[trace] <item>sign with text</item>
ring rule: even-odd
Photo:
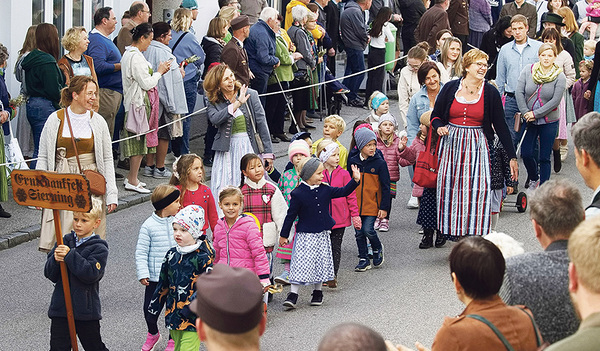
[[[62,173],[58,173],[36,170],[14,170],[11,174],[11,180],[14,200],[20,205],[31,206],[60,210],[65,210],[81,212],[88,212],[91,208],[91,194],[88,181],[82,174]]]

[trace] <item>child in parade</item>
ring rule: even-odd
[[[288,156],[290,161],[294,166],[294,167],[284,172],[279,181],[278,186],[281,191],[288,206],[290,205],[291,193],[297,186],[301,180],[299,176],[300,170],[300,162],[304,159],[311,156],[309,146],[304,140],[296,140],[291,142],[288,148]],[[273,280],[276,282],[285,285],[289,285],[290,262],[292,257],[292,253],[294,238],[293,234],[289,239],[289,244],[285,245],[281,245],[277,248],[276,257],[281,259],[284,265],[284,272]]]
[[[181,208],[191,205],[196,205],[200,206],[204,209],[204,213],[207,218],[202,229],[205,233],[209,226],[213,232],[218,220],[217,205],[210,188],[204,184],[205,176],[205,172],[202,159],[197,154],[184,154],[173,164],[173,174],[170,180],[170,184],[176,186],[181,192],[180,198]]]
[[[379,118],[384,114],[389,113],[389,100],[386,95],[379,91],[374,91],[370,97],[369,102],[370,113],[366,120],[371,124],[373,129],[376,130],[378,129]]]
[[[361,176],[361,183],[356,192],[362,224],[362,228],[356,231],[356,238],[359,255],[359,262],[355,268],[356,272],[364,272],[372,267],[368,255],[367,238],[371,245],[373,253],[373,264],[376,268],[381,266],[384,261],[384,248],[378,237],[374,227],[375,220],[385,218],[390,208],[390,177],[386,162],[380,154],[376,153],[376,134],[368,128],[358,128],[354,135],[356,146],[360,153],[349,159],[349,165],[359,167]]]
[[[352,224],[355,229],[361,229],[361,224],[356,199],[356,195],[353,191],[351,194],[345,197],[332,199],[329,209],[330,214],[336,223],[332,229],[330,235],[335,278],[327,282],[328,288],[337,288],[337,278],[341,257],[341,249],[345,228]],[[338,144],[330,140],[324,140],[318,145],[317,154],[324,167],[323,174],[323,181],[333,187],[342,187],[348,183],[351,178],[349,173],[338,164],[340,158]]]
[[[270,275],[273,268],[273,250],[278,241],[278,237],[284,221],[288,206],[279,188],[275,185],[267,181],[264,176],[265,170],[262,161],[258,155],[250,153],[242,157],[240,164],[242,175],[242,183],[240,187],[243,198],[243,212],[248,212],[253,214],[259,221],[260,236],[263,241],[268,261]],[[219,202],[222,211],[223,209]]]
[[[595,53],[596,41],[592,39],[589,39],[584,42],[583,55],[584,53],[584,60],[589,60],[593,61],[594,59]]]
[[[293,256],[291,262],[289,280],[291,284],[291,289],[283,305],[288,309],[296,308],[300,285],[309,285],[314,287],[310,304],[315,307],[323,304],[322,283],[335,279],[330,237],[330,231],[335,223],[328,210],[333,198],[345,197],[351,194],[358,185],[360,178],[360,173],[357,166],[352,166],[353,178],[342,188],[331,187],[322,183],[324,166],[317,158],[311,157],[300,162],[300,177],[302,181],[291,194],[290,206],[278,241],[281,246],[289,244],[288,238],[294,222],[298,217],[294,242]]]
[[[491,228],[490,226],[491,232],[496,232],[496,229],[499,217],[499,213],[502,207],[502,202],[506,196],[512,194],[514,190],[517,186],[518,182],[512,180],[510,166],[510,159],[507,152],[502,145],[498,136],[494,134],[494,139],[491,148]]]
[[[309,148],[309,153],[312,148],[313,142],[311,138],[311,133],[307,132],[298,132],[291,138],[291,142],[293,142],[297,140],[303,140],[308,144]],[[286,166],[284,171],[286,171],[293,168],[294,164],[290,161],[289,161]]]
[[[45,265],[44,276],[54,283],[54,288],[48,314],[51,320],[50,335],[50,350],[71,350],[71,344],[60,265],[60,261],[66,264],[69,280],[75,326],[79,340],[85,350],[103,351],[108,350],[102,340],[100,333],[101,305],[99,293],[99,283],[104,274],[108,255],[108,243],[93,232],[100,225],[101,219],[102,204],[96,200],[92,200],[92,208],[89,213],[81,212],[73,212],[73,231],[64,236],[62,245],[55,245],[48,255]]]
[[[398,127],[396,120],[389,112],[380,116],[379,121],[377,135],[377,149],[381,151],[388,168],[390,176],[390,194],[391,198],[396,198],[396,184],[400,178],[399,167],[405,167],[414,164],[416,159],[416,153],[413,148],[407,148],[407,137],[403,134],[401,138],[396,134]],[[389,223],[390,211],[388,211],[386,217],[381,219],[377,218],[373,228],[382,232],[387,232],[389,229]]]
[[[318,139],[312,144],[311,148],[311,152],[314,156],[316,153],[319,143],[326,139],[329,139],[337,143],[339,148],[340,158],[340,166],[345,169],[347,165],[348,151],[338,140],[345,130],[346,124],[344,120],[341,116],[337,115],[330,115],[324,119],[323,132],[323,138]]]
[[[167,184],[160,184],[154,190],[151,197],[151,201],[155,211],[142,225],[140,229],[135,253],[137,277],[138,281],[145,287],[143,309],[148,331],[146,340],[142,347],[142,351],[151,351],[161,338],[157,324],[159,316],[148,313],[149,303],[157,287],[162,263],[167,251],[176,245],[173,235],[173,217],[180,209],[180,191],[174,186]],[[174,341],[170,339],[167,349],[174,347]]]
[[[572,96],[574,105],[576,120],[578,120],[584,115],[589,112],[589,107],[588,102],[590,101],[584,97],[585,93],[589,88],[590,79],[592,70],[594,64],[592,60],[582,60],[579,64],[580,75],[580,79],[575,82],[572,88]]]
[[[242,267],[248,269],[256,274],[264,286],[270,285],[270,263],[267,257],[263,243],[263,239],[254,217],[246,214],[242,214],[242,209],[244,206],[244,199],[241,190],[236,187],[230,186],[221,190],[219,194],[219,205],[225,216],[218,221],[214,234],[215,263],[225,264],[232,267]]]
[[[175,350],[188,351],[197,351],[201,345],[196,333],[195,322],[196,316],[192,314],[188,305],[196,298],[195,283],[199,275],[206,272],[207,268],[212,267],[214,256],[214,251],[206,240],[206,236],[204,231],[205,215],[203,208],[197,205],[189,205],[181,210],[175,215],[173,223],[174,237],[176,245],[167,252],[162,265],[157,286],[149,305],[148,310],[150,314],[158,315],[162,309],[162,305],[166,303],[165,312],[165,323],[174,341]]]

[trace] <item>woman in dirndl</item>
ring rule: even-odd
[[[272,167],[274,158],[271,141],[264,110],[256,91],[240,84],[235,78],[234,74],[226,64],[215,64],[207,73],[203,84],[207,101],[207,112],[209,120],[218,130],[212,148],[215,152],[211,175],[211,190],[215,193],[219,193],[225,186],[240,184],[241,176],[239,169],[240,162],[243,156],[249,153],[255,153],[265,161],[265,170],[270,171]],[[223,215],[220,208],[219,215]]]
[[[118,202],[118,198],[113,161],[112,146],[109,130],[105,120],[101,115],[93,111],[97,98],[98,85],[91,76],[74,76],[70,81],[70,85],[62,90],[60,103],[64,108],[54,112],[49,116],[41,133],[38,160],[36,169],[61,173],[79,173],[83,170],[96,170],[106,178],[106,193],[97,199],[102,203],[101,225],[94,232],[102,238],[106,239],[106,208],[109,213],[115,210]],[[39,251],[48,252],[54,247],[55,237],[52,210],[44,209],[42,215],[42,221],[39,247]],[[63,236],[72,230],[73,216],[71,211],[60,211],[62,231]],[[81,165],[80,171],[71,135],[71,128]]]
[[[455,241],[465,236],[484,235],[490,233],[491,207],[491,179],[489,146],[496,131],[510,158],[511,174],[514,180],[518,179],[518,164],[510,133],[506,124],[500,95],[495,87],[484,80],[488,65],[488,55],[481,50],[473,49],[463,56],[461,79],[453,80],[444,85],[437,98],[431,117],[431,125],[441,137],[437,185],[438,223],[439,230],[447,239]]]

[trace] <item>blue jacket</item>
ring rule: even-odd
[[[137,277],[138,281],[147,277],[151,282],[158,282],[161,268],[164,258],[168,250],[176,245],[173,235],[173,217],[162,218],[154,213],[142,224],[140,229],[135,254]]]
[[[268,24],[262,20],[259,19],[250,29],[249,37],[244,42],[244,48],[248,54],[249,68],[256,77],[263,76],[269,77],[273,70],[273,66],[279,62],[279,59],[275,56],[276,42],[275,34]]]
[[[175,49],[172,54],[176,56],[177,62],[179,65],[184,60],[194,55],[196,55],[199,59],[192,64],[188,64],[185,68],[185,74],[184,81],[188,81],[196,76],[201,69],[205,59],[205,54],[198,40],[194,34],[188,31],[187,34],[181,40]],[[168,45],[172,49],[177,42],[180,36],[187,32],[171,30],[172,38]]]
[[[98,80],[99,87],[108,89],[123,93],[121,71],[115,71],[115,64],[120,63],[122,57],[116,45],[108,38],[99,33],[92,30],[88,36],[89,41],[88,48],[85,53],[86,55],[91,56],[94,60],[94,67]]]
[[[69,279],[74,316],[75,320],[101,320],[101,306],[99,294],[99,282],[104,275],[108,254],[108,243],[95,234],[86,241],[76,248],[75,234],[72,232],[63,236],[64,244],[71,248],[65,258]],[[55,246],[47,257],[44,272],[45,277],[52,281],[55,285],[48,313],[49,318],[59,317],[66,318],[65,302],[59,263],[54,258]]]
[[[296,228],[296,232],[315,233],[319,233],[326,230],[331,230],[336,223],[329,211],[332,198],[346,197],[351,194],[358,185],[356,181],[352,179],[343,187],[332,187],[323,183],[317,187],[312,189],[305,183],[301,182],[291,193],[290,205],[281,230],[280,236],[288,238],[290,233],[291,228],[296,218],[299,218]]]
[[[409,104],[406,116],[407,120],[407,132],[408,142],[407,144],[409,147],[416,136],[419,130],[420,122],[420,116],[424,113],[430,110],[430,101],[427,93],[427,89],[424,85],[420,90],[415,93],[411,99]],[[440,82],[440,91],[444,84]]]

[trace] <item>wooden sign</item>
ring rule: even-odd
[[[82,174],[62,173],[58,173],[36,170],[13,170],[11,173],[11,180],[14,200],[20,205],[37,207],[60,210],[66,210],[80,212],[88,212],[91,208],[91,194],[88,181]]]

